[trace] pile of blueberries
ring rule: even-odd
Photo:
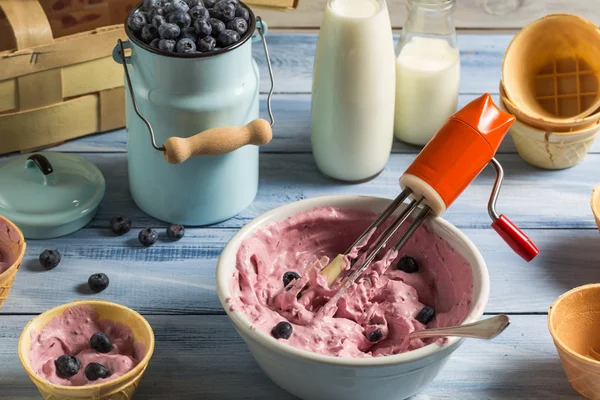
[[[239,42],[242,36],[249,30],[250,11],[236,0],[144,0],[141,8],[131,14],[127,22],[128,26],[140,40],[164,52],[174,52],[186,54],[210,52],[231,46]]]

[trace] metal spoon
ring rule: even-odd
[[[457,337],[466,337],[482,339],[491,339],[497,336],[507,328],[510,323],[508,316],[501,314],[496,316],[469,324],[451,327],[427,329],[413,332],[409,334],[409,339],[452,336]]]

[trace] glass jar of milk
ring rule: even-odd
[[[460,66],[456,32],[452,18],[455,0],[407,0],[408,17],[401,34],[396,53],[396,86],[394,132],[398,139],[413,145],[424,146],[444,123],[457,109],[460,74]]]
[[[385,0],[328,0],[319,34],[313,73],[311,116],[311,144],[317,166],[324,174],[337,180],[357,182],[372,178],[382,171],[390,155],[393,139],[395,88],[395,54],[391,24]]]

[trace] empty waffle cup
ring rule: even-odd
[[[591,204],[592,210],[598,227],[600,230],[600,185],[598,185],[593,191],[592,193]]]
[[[559,132],[537,129],[526,124],[517,119],[510,128],[510,133],[518,153],[523,160],[536,167],[553,170],[569,168],[578,164],[584,159],[600,131],[600,122],[577,131],[569,132]],[[502,110],[510,112],[502,100],[499,105]]]
[[[548,327],[561,360],[563,368],[572,387],[587,399],[600,400],[600,362],[591,355],[590,350],[600,351],[600,284],[591,284],[576,288],[560,296],[550,308],[548,315]]]
[[[600,30],[591,22],[575,15],[563,14],[553,14],[535,21],[524,28],[517,34],[509,45],[505,54],[502,67],[502,80],[508,98],[518,109],[529,117],[551,123],[569,124],[578,121],[595,112],[600,106]]]
[[[0,250],[9,253],[3,255],[13,262],[4,272],[0,272],[0,308],[2,307],[9,294],[16,275],[21,265],[26,249],[26,243],[22,233],[18,227],[4,217],[0,216]],[[0,261],[3,261],[3,256],[0,252]]]
[[[528,115],[524,113],[508,99],[502,81],[499,86],[500,98],[506,110],[520,121],[531,127],[546,131],[555,132],[571,132],[581,130],[593,126],[600,121],[600,108],[596,110],[589,116],[567,123],[548,122],[541,119],[529,117]]]
[[[18,352],[20,360],[30,378],[35,384],[45,400],[79,400],[83,399],[106,400],[130,400],[133,396],[147,367],[154,350],[154,334],[150,325],[139,313],[127,307],[106,301],[90,300],[88,301],[76,301],[53,308],[35,317],[25,326],[18,343]],[[130,328],[134,336],[135,343],[140,343],[144,345],[146,353],[138,365],[127,373],[113,380],[98,384],[85,386],[68,386],[52,384],[35,373],[30,365],[29,358],[31,347],[31,331],[38,332],[49,322],[69,309],[76,306],[91,306],[99,315],[100,320],[109,319],[124,324]]]

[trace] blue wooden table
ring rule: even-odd
[[[11,294],[0,313],[0,399],[36,399],[40,397],[17,359],[17,341],[23,327],[35,315],[50,308],[77,299],[90,298],[110,300],[133,308],[145,315],[156,332],[156,350],[138,392],[138,399],[292,399],[264,376],[225,315],[216,295],[214,272],[219,253],[230,237],[249,220],[274,207],[301,199],[329,194],[356,194],[395,197],[399,191],[398,178],[414,158],[418,150],[396,142],[387,167],[374,181],[351,185],[330,181],[318,172],[310,152],[310,94],[312,66],[317,36],[313,34],[271,34],[268,39],[277,83],[273,101],[276,124],[274,140],[262,150],[260,165],[260,186],[258,196],[249,208],[228,221],[206,228],[189,228],[181,241],[173,243],[160,242],[150,248],[142,248],[137,239],[138,230],[147,226],[163,229],[166,225],[142,213],[134,204],[129,193],[127,176],[126,135],[124,130],[87,137],[50,150],[76,154],[96,164],[107,179],[107,192],[96,217],[87,227],[67,237],[51,240],[29,241],[24,263],[16,278]],[[600,281],[600,238],[589,207],[590,192],[600,180],[600,147],[597,143],[581,165],[564,171],[542,171],[522,162],[508,136],[497,157],[506,170],[506,180],[497,208],[525,230],[542,252],[530,265],[514,254],[490,228],[486,207],[494,176],[492,169],[484,171],[444,216],[463,230],[481,250],[491,274],[491,295],[485,314],[509,313],[513,322],[507,331],[491,342],[469,340],[456,352],[436,381],[413,399],[453,399],[470,400],[493,399],[579,399],[568,383],[547,330],[546,315],[549,305],[562,293],[579,285]],[[460,106],[487,91],[497,97],[502,55],[512,35],[461,35],[460,40],[462,69]],[[82,289],[92,273],[105,272],[112,282],[108,290],[92,296]],[[123,237],[114,237],[108,226],[111,216],[122,214],[132,217],[134,229]],[[59,250],[64,257],[58,269],[43,271],[36,258],[46,248]],[[260,48],[255,47],[255,57],[262,71],[261,90],[268,91],[268,78]]]

